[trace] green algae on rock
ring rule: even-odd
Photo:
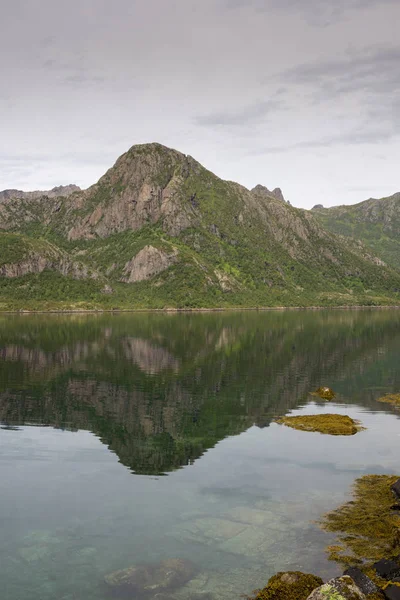
[[[325,515],[320,523],[321,527],[326,531],[338,533],[338,544],[328,547],[329,558],[345,565],[361,565],[367,568],[370,563],[385,558],[394,558],[400,554],[400,516],[391,510],[394,502],[394,495],[391,486],[398,480],[398,476],[380,475],[366,475],[356,480],[354,487],[353,500]]]
[[[398,394],[388,394],[378,399],[378,402],[387,403],[395,406],[400,408],[400,393]]]
[[[324,387],[319,387],[318,389],[313,392],[309,392],[314,396],[318,396],[323,399],[328,400],[332,400],[336,395],[334,391],[331,388],[322,386]]]
[[[317,432],[330,435],[353,435],[363,429],[358,422],[346,415],[332,414],[320,414],[318,415],[310,415],[286,416],[281,418],[276,422],[299,430]]]
[[[307,600],[366,600],[366,597],[349,576],[342,576],[329,581],[313,591]]]
[[[323,584],[323,580],[315,575],[297,572],[280,572],[270,578],[266,587],[261,590],[256,591],[252,600],[289,600],[306,600],[312,591]]]

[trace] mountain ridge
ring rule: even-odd
[[[289,306],[399,303],[400,273],[389,267],[362,242],[343,237],[324,228],[312,212],[295,208],[286,202],[279,187],[272,191],[260,185],[250,190],[236,183],[222,180],[190,156],[156,143],[133,146],[92,186],[65,196],[3,199],[0,203],[0,265],[6,274],[0,282],[0,308],[40,306],[70,307],[159,308],[168,307]],[[65,254],[71,264],[84,264],[91,275],[82,276],[82,269],[72,269],[65,280],[63,270],[46,263],[29,265],[31,247],[46,242]],[[29,248],[24,256],[10,249],[10,234],[20,235],[21,247]],[[11,285],[9,274],[22,259],[27,266],[22,277],[14,277]]]
[[[319,219],[323,226],[332,232],[346,236],[359,239],[367,245],[385,261],[395,269],[400,269],[400,191],[390,196],[378,199],[372,198],[353,205],[343,205],[326,208],[318,205],[312,209],[313,214]]]

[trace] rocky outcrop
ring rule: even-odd
[[[127,283],[133,283],[149,279],[167,269],[176,262],[178,254],[176,249],[169,253],[149,245],[140,250],[125,266],[124,271],[124,277],[120,280]]]
[[[259,184],[258,185],[254,187],[251,191],[253,194],[258,195],[263,195],[269,197],[275,198],[275,199],[283,202],[287,202],[286,201],[282,192],[281,188],[278,187],[271,191],[266,187]]]
[[[367,598],[349,576],[343,576],[333,579],[332,579],[320,587],[314,590],[308,598],[308,600],[367,600]]]

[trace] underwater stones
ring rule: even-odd
[[[336,414],[321,414],[317,415],[310,415],[288,416],[283,417],[276,422],[296,429],[304,431],[317,432],[330,435],[353,435],[362,429],[358,421],[353,420],[349,416]]]
[[[365,595],[354,582],[351,577],[344,575],[344,576],[332,579],[313,591],[307,600],[368,600]]]
[[[344,575],[347,575],[352,578],[352,579],[361,591],[366,595],[377,594],[379,593],[379,589],[375,583],[364,573],[360,569],[356,567],[351,567],[344,572]]]
[[[20,548],[18,552],[21,557],[26,561],[30,563],[44,558],[49,555],[51,550],[48,546],[38,545],[33,546]]]
[[[295,571],[297,572],[280,572],[270,578],[267,585],[264,589],[257,591],[252,600],[307,600],[311,592],[323,583],[322,579],[313,575]]]
[[[105,577],[105,581],[108,585],[125,593],[136,594],[148,594],[154,597],[157,593],[161,593],[175,589],[180,587],[189,581],[193,576],[195,572],[194,565],[186,559],[170,558],[162,561],[156,564],[131,566],[125,569],[113,572]]]
[[[312,395],[317,396],[318,396],[323,399],[327,400],[331,400],[335,397],[335,393],[331,388],[323,386],[324,387],[319,387],[315,392],[311,392]]]

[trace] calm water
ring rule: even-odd
[[[273,572],[293,568],[312,571],[326,577],[337,573],[337,567],[326,559],[324,549],[334,538],[320,531],[313,521],[349,497],[350,486],[357,476],[367,473],[399,473],[400,412],[376,401],[383,394],[400,390],[400,310],[264,313],[86,316],[0,316],[0,555],[2,600],[104,600],[111,597],[103,576],[135,564],[154,564],[171,557],[191,560],[196,570],[190,582],[159,599],[196,600],[231,600],[264,585]],[[272,422],[276,415],[334,411],[360,418],[367,430],[347,439],[291,430]],[[326,384],[338,391],[335,403],[316,402],[308,392]]]

